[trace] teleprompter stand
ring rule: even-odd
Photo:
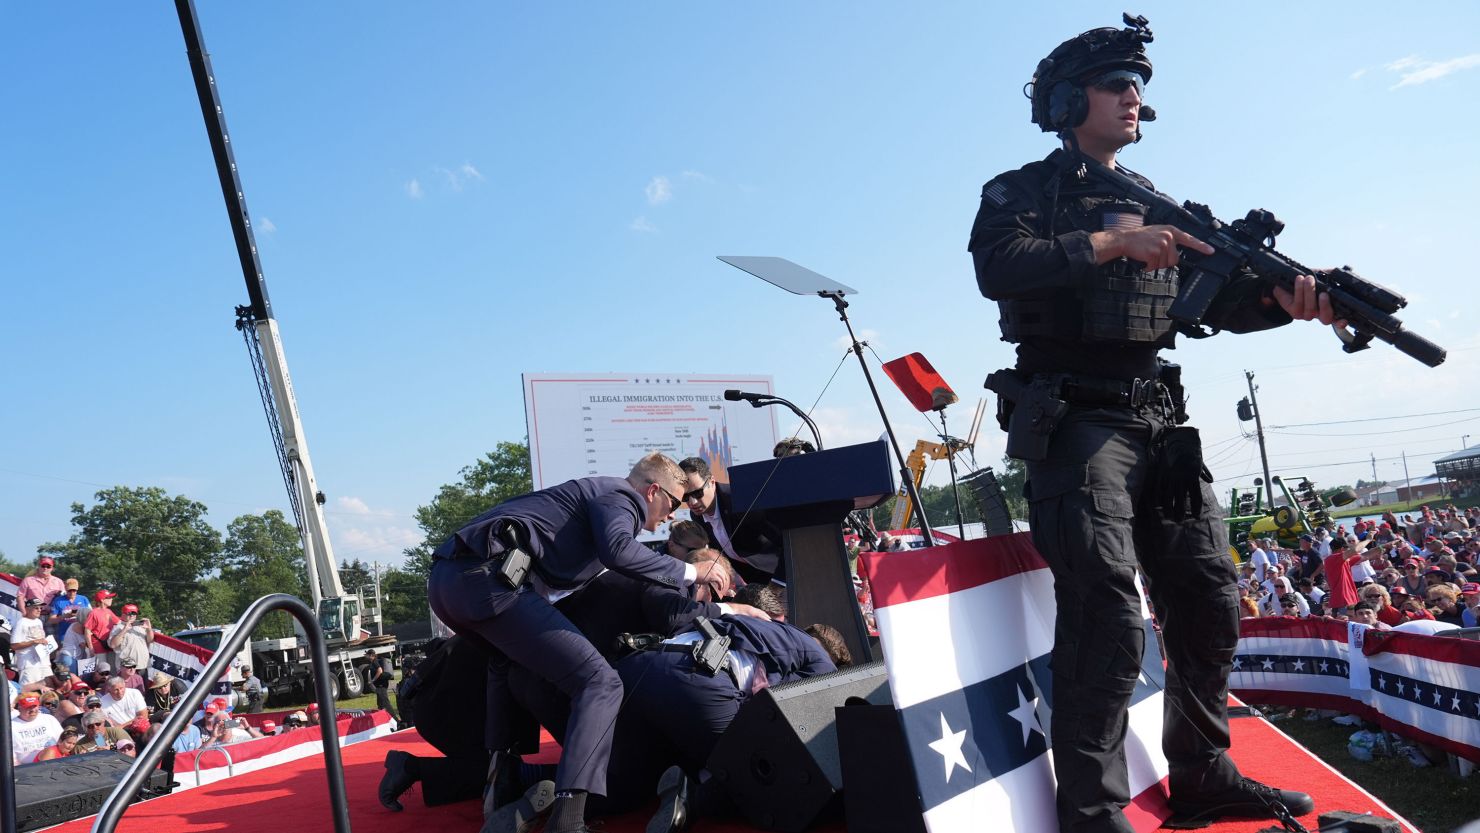
[[[856,337],[847,313],[848,304],[844,297],[857,291],[783,258],[764,256],[718,256],[720,260],[791,293],[801,295],[814,295],[831,299],[848,332],[852,352],[856,355],[881,418],[900,472],[901,480],[911,498],[920,531],[927,546],[934,546],[934,537],[923,510],[923,504],[863,354],[863,346]]]

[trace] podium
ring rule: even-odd
[[[874,660],[865,625],[851,579],[841,523],[850,511],[876,506],[895,492],[889,447],[883,440],[729,467],[733,505],[737,511],[763,513],[768,521],[782,530],[790,623],[802,627],[819,622],[840,630],[856,664]]]

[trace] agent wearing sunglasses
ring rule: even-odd
[[[513,498],[478,516],[436,550],[427,592],[434,613],[456,632],[554,684],[572,700],[563,754],[554,783],[540,781],[521,798],[509,775],[521,762],[510,752],[516,739],[506,719],[514,704],[507,683],[507,664],[494,663],[488,682],[488,746],[495,754],[490,768],[489,829],[517,829],[524,820],[550,809],[548,833],[574,833],[585,829],[584,811],[587,794],[605,795],[612,732],[622,697],[621,679],[590,642],[553,604],[576,591],[605,569],[684,591],[699,575],[695,567],[649,549],[635,539],[640,530],[653,531],[682,506],[683,473],[672,459],[656,452],[639,460],[627,477],[586,477]],[[520,569],[525,555],[531,560],[527,570]]]
[[[678,462],[685,476],[683,498],[693,520],[704,528],[714,546],[729,558],[734,568],[746,583],[782,581],[781,532],[755,513],[746,513],[743,507],[734,507],[729,485],[715,480],[708,462],[704,458],[690,457]]]
[[[1271,801],[1279,801],[1298,817],[1314,807],[1306,794],[1273,789],[1243,777],[1228,756],[1227,684],[1238,634],[1239,597],[1222,519],[1195,429],[1181,425],[1180,375],[1159,361],[1159,350],[1174,347],[1179,328],[1168,312],[1189,276],[1180,271],[1183,253],[1209,255],[1214,249],[1173,226],[1147,221],[1148,207],[1117,198],[1094,179],[1077,175],[1085,157],[1152,188],[1150,181],[1117,166],[1118,152],[1140,139],[1142,126],[1154,116],[1143,98],[1153,71],[1145,46],[1153,40],[1146,19],[1126,16],[1127,29],[1096,28],[1062,43],[1039,63],[1027,88],[1032,122],[1063,145],[1046,158],[988,180],[969,239],[978,289],[996,304],[1003,339],[1017,344],[1017,380],[1051,385],[1066,408],[1061,420],[1024,419],[1042,405],[1024,401],[1012,418],[1009,444],[1026,464],[1031,491],[1030,522],[1036,547],[1053,572],[1057,602],[1052,739],[1060,827],[1082,833],[1132,830],[1122,811],[1131,800],[1123,738],[1145,640],[1135,579],[1138,566],[1148,574],[1170,664],[1162,747],[1169,762],[1169,802],[1174,815],[1206,822],[1227,815],[1271,818]],[[1290,293],[1247,273],[1236,273],[1212,300],[1206,321],[1213,330],[1247,333],[1281,326],[1297,319],[1336,323],[1329,296],[1316,294],[1314,277],[1300,275]]]

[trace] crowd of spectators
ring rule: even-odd
[[[1389,512],[1379,519],[1357,521],[1349,530],[1333,521],[1299,537],[1297,549],[1282,548],[1271,538],[1253,539],[1239,582],[1244,616],[1323,616],[1360,622],[1376,628],[1428,633],[1480,625],[1480,508],[1458,509],[1452,506],[1436,511],[1426,507],[1415,514],[1398,517]]]

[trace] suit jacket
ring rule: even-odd
[[[617,637],[623,633],[658,633],[669,636],[689,628],[697,617],[720,618],[721,610],[717,604],[697,602],[682,592],[631,578],[615,571],[607,571],[575,593],[561,600],[555,605],[610,663],[621,656],[616,647]]]
[[[818,642],[802,630],[788,623],[738,616],[727,616],[713,622],[718,633],[730,637],[732,650],[746,651],[756,656],[764,668],[770,685],[837,671],[836,666]]]
[[[647,513],[642,496],[622,477],[587,477],[509,499],[474,519],[440,546],[433,555],[438,558],[495,557],[504,551],[495,534],[504,524],[515,523],[526,533],[522,537],[536,561],[535,569],[551,588],[576,589],[595,577],[605,567],[646,581],[682,588],[686,565],[639,544],[635,538]]]
[[[719,515],[736,553],[742,561],[760,570],[775,575],[781,564],[782,536],[780,530],[766,520],[760,512],[752,512],[747,516],[744,507],[735,507],[729,483],[716,483],[716,501]],[[709,520],[702,516],[695,516],[694,520],[705,528],[713,544],[717,546],[718,539]]]

